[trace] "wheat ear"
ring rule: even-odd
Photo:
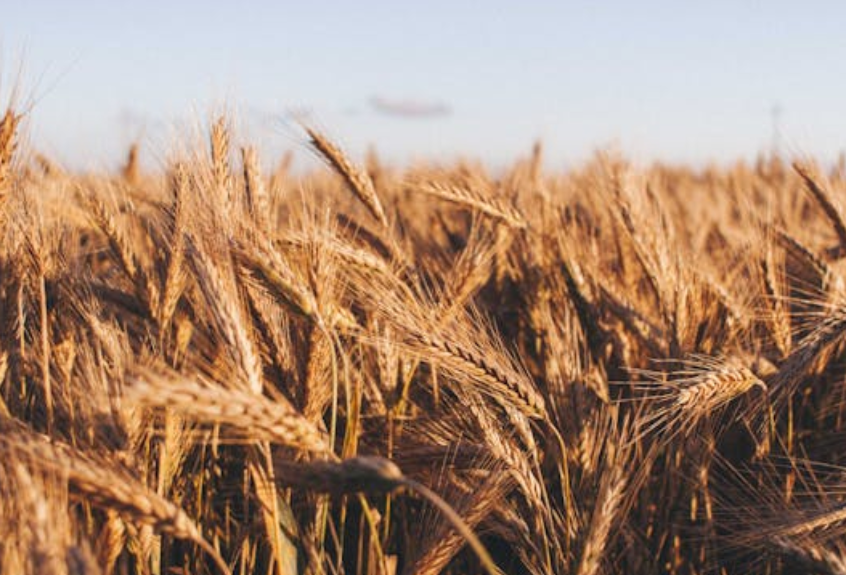
[[[342,177],[356,197],[361,201],[383,228],[388,228],[388,222],[383,208],[372,181],[366,171],[354,165],[347,157],[340,148],[328,139],[325,135],[313,128],[307,126],[305,129],[310,139],[310,144],[335,170]]]

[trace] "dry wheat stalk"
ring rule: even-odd
[[[126,544],[126,527],[123,521],[115,510],[109,510],[104,524],[101,530],[98,538],[96,547],[98,551],[98,562],[102,566],[105,573],[112,573],[116,563]]]
[[[802,264],[807,271],[809,277],[804,277],[800,278],[807,284],[806,290],[811,286],[818,286],[822,291],[826,287],[832,274],[829,265],[809,248],[792,235],[787,231],[777,226],[771,226],[768,228],[772,233],[775,241],[782,245],[790,256]]]
[[[501,575],[501,572],[485,548],[462,517],[438,495],[426,486],[403,475],[400,469],[392,461],[376,456],[361,456],[340,461],[322,461],[307,463],[276,462],[277,480],[283,485],[314,491],[338,494],[351,493],[379,493],[392,492],[404,488],[423,497],[426,501],[438,509],[475,552],[486,571],[491,575]]]
[[[479,191],[469,189],[461,185],[446,183],[436,180],[431,181],[410,183],[409,188],[458,205],[464,206],[483,214],[493,219],[501,222],[514,229],[525,229],[527,224],[524,218],[517,209]]]
[[[256,241],[249,245],[236,245],[232,247],[232,253],[242,269],[263,279],[275,295],[283,300],[292,310],[306,317],[310,317],[321,323],[318,313],[318,305],[312,292],[302,279],[297,276],[292,268],[268,242]]]
[[[719,409],[755,387],[767,390],[767,385],[754,374],[740,359],[732,357],[712,357],[701,355],[693,355],[682,362],[682,369],[665,374],[637,369],[632,372],[644,376],[651,381],[636,385],[647,390],[657,402],[657,406],[647,419],[644,432],[657,431],[671,438],[676,433],[688,434],[702,421],[718,413]]]
[[[442,571],[461,549],[465,543],[464,538],[447,523],[436,521],[433,525],[427,520],[420,527],[423,535],[422,550],[413,562],[408,563],[403,571],[403,575],[436,575]],[[503,500],[512,486],[511,482],[494,471],[477,487],[454,504],[456,511],[460,513],[469,528],[476,529],[497,507],[496,502]]]
[[[268,441],[326,455],[331,453],[327,436],[291,405],[278,398],[274,402],[250,390],[237,387],[227,387],[203,381],[198,377],[193,379],[174,373],[158,373],[153,370],[145,370],[128,376],[127,399],[137,405],[170,410],[198,423],[212,423],[229,425],[239,432],[244,441]]]
[[[1,192],[10,178],[12,162],[17,143],[16,136],[21,117],[13,112],[12,108],[8,108],[0,121],[0,190]]]
[[[227,247],[210,247],[202,245],[201,241],[192,234],[187,239],[187,249],[197,282],[213,317],[218,331],[227,344],[225,351],[230,354],[239,370],[244,383],[249,390],[257,394],[261,393],[264,387],[261,358],[256,348],[255,341],[251,331],[252,324],[247,318],[245,309],[240,297],[235,271],[232,267]]]
[[[790,559],[807,572],[819,573],[823,575],[846,575],[846,558],[841,554],[816,545],[810,542],[804,542],[800,543],[784,537],[775,537],[771,542],[774,550],[779,554]]]
[[[790,353],[792,346],[792,337],[791,320],[786,300],[785,286],[787,285],[783,263],[776,260],[774,247],[768,243],[765,254],[761,264],[763,268],[764,283],[768,302],[771,308],[770,322],[775,343],[781,353],[786,356]]]
[[[260,227],[266,227],[269,220],[270,201],[262,174],[256,149],[250,146],[241,148],[242,160],[244,175],[245,195],[249,212]]]
[[[15,487],[3,495],[13,498],[20,516],[19,520],[25,527],[18,545],[25,546],[32,572],[53,575],[64,575],[68,573],[65,557],[71,545],[71,537],[68,518],[63,516],[68,505],[65,493],[47,477],[38,477],[38,472],[30,472],[21,460],[7,462],[4,470],[13,481]]]
[[[846,505],[841,504],[830,510],[822,512],[811,518],[804,518],[793,525],[781,528],[777,531],[781,536],[788,537],[794,537],[806,535],[831,528],[836,525],[842,524],[846,519]]]
[[[105,235],[115,255],[129,278],[135,282],[138,272],[138,264],[134,252],[134,247],[124,230],[120,228],[111,211],[106,205],[103,200],[96,196],[90,195],[87,200],[87,205],[90,214],[93,218],[95,223]]]
[[[135,185],[138,183],[140,174],[139,171],[139,162],[138,158],[139,152],[139,148],[137,143],[132,143],[128,152],[126,162],[122,169],[122,176],[129,185]]]
[[[432,334],[420,333],[411,336],[411,347],[437,363],[440,367],[451,370],[459,377],[467,377],[469,381],[477,385],[480,392],[495,398],[504,397],[510,400],[508,404],[519,408],[531,417],[542,419],[546,417],[545,401],[530,381],[516,370],[492,357],[488,358],[477,354],[470,348],[458,345],[449,339]]]
[[[818,184],[812,176],[808,167],[794,161],[793,167],[805,183],[806,187],[823,210],[826,216],[830,222],[838,238],[840,245],[840,251],[846,250],[846,225],[844,222],[841,210],[829,193]]]
[[[333,143],[323,134],[311,127],[304,127],[310,139],[310,144],[335,170],[338,174],[342,176],[353,193],[366,207],[385,230],[389,227],[388,221],[380,200],[376,192],[372,181],[366,171],[359,168],[352,163],[338,146]]]
[[[477,427],[492,457],[502,462],[505,466],[502,472],[508,472],[513,478],[514,483],[519,486],[531,506],[541,515],[547,507],[547,496],[544,485],[539,480],[533,467],[531,459],[537,451],[529,448],[529,453],[524,453],[515,440],[508,436],[504,430],[506,424],[496,421],[486,405],[477,398],[469,397],[461,403],[475,419],[474,423]]]
[[[169,325],[173,317],[180,298],[185,288],[186,281],[185,258],[185,235],[187,231],[188,208],[185,204],[188,184],[187,167],[179,162],[173,169],[173,225],[172,238],[167,257],[167,265],[163,281],[162,295],[159,306],[157,319],[162,330]]]
[[[128,520],[139,525],[147,525],[158,531],[195,543],[208,553],[225,573],[229,573],[229,569],[217,553],[203,537],[198,527],[180,507],[154,493],[132,476],[129,471],[99,457],[77,450],[70,446],[50,442],[43,438],[20,431],[7,431],[0,439],[0,451],[8,461],[24,461],[31,466],[60,474],[66,477],[70,487],[92,505],[117,511]]]
[[[295,234],[283,238],[284,242],[295,248],[304,249],[313,243],[317,245],[319,249],[324,249],[329,251],[344,262],[361,270],[365,273],[373,273],[383,277],[390,277],[393,272],[389,262],[379,255],[370,250],[359,247],[325,230],[317,230],[315,235]]]
[[[820,318],[812,330],[795,345],[792,352],[779,368],[778,372],[770,379],[769,384],[770,394],[774,409],[782,409],[798,387],[815,362],[828,350],[841,342],[846,335],[846,300],[841,295],[837,295],[834,301],[825,305]]]
[[[237,205],[230,166],[230,134],[225,116],[220,116],[212,125],[210,139],[210,147],[213,181],[218,197],[223,203],[224,208],[228,211],[241,207]]]
[[[602,561],[611,530],[620,511],[627,482],[625,466],[615,461],[601,482],[596,504],[594,508],[588,532],[577,571],[578,575],[594,575],[601,572]]]
[[[695,414],[697,418],[713,411],[721,405],[746,392],[754,386],[765,388],[765,384],[754,375],[748,368],[742,367],[736,368],[725,367],[697,377],[692,384],[681,389],[676,396],[675,403],[683,408],[686,413]]]

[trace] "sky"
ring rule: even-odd
[[[547,161],[558,168],[584,160],[597,150],[611,148],[635,160],[702,163],[749,159],[777,144],[781,151],[833,160],[846,146],[846,2],[780,1],[640,2],[426,1],[170,1],[0,0],[0,105],[15,84],[31,107],[26,127],[29,144],[72,168],[115,167],[131,142],[138,140],[148,161],[163,163],[168,153],[191,141],[212,116],[224,111],[232,116],[238,140],[255,143],[267,159],[289,149],[304,153],[305,143],[294,118],[302,118],[320,127],[358,158],[371,146],[391,161],[405,163],[420,158],[447,160],[459,155],[499,165],[527,154],[536,139],[544,141]]]

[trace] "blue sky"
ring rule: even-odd
[[[498,165],[527,152],[537,137],[547,144],[549,162],[559,167],[585,159],[597,148],[614,146],[636,160],[662,159],[700,163],[752,157],[772,141],[772,108],[780,106],[784,149],[833,159],[846,145],[846,3],[834,2],[533,2],[389,1],[278,2],[13,0],[3,7],[0,23],[0,94],[7,93],[19,64],[23,63],[23,93],[36,98],[28,126],[32,145],[75,167],[113,166],[122,157],[129,142],[138,137],[157,162],[184,125],[196,125],[223,108],[234,112],[242,138],[258,143],[266,156],[304,145],[287,119],[294,110],[307,111],[314,121],[358,155],[371,144],[394,162],[421,157],[449,158],[460,153]],[[451,113],[421,117],[390,116],[372,106],[372,99],[447,106]]]

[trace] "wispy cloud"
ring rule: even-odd
[[[373,110],[381,114],[398,117],[409,118],[436,118],[449,116],[452,112],[451,108],[446,104],[442,102],[413,100],[405,99],[399,100],[391,99],[380,96],[374,96],[370,98],[370,104]]]

